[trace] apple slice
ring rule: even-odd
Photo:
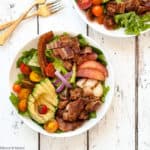
[[[86,68],[82,68],[84,69],[79,69],[77,72],[77,77],[82,77],[92,79],[103,81],[105,80],[105,77],[103,73],[96,69]]]
[[[108,76],[108,72],[105,66],[100,63],[99,62],[90,60],[91,61],[87,61],[83,63],[79,66],[79,69],[83,69],[87,68],[94,69],[98,70],[103,73],[106,78]]]

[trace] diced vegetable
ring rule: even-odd
[[[54,119],[50,121],[45,124],[44,125],[44,129],[48,132],[52,133],[56,131],[57,131],[57,130],[59,126],[58,127],[58,122]]]
[[[70,83],[65,79],[63,75],[61,75],[61,73],[57,70],[55,73],[55,74],[62,82],[67,88],[71,88],[72,87]]]
[[[141,15],[141,20],[144,22],[149,22],[150,20],[150,13],[148,13],[146,14],[142,16]]]
[[[29,95],[31,92],[31,90],[30,89],[22,88],[18,94],[18,96],[19,100],[23,99],[27,99]]]
[[[110,89],[110,87],[108,86],[103,85],[103,94],[101,100],[103,102],[105,102],[105,98]]]
[[[31,71],[31,70],[26,64],[22,63],[21,62],[20,68],[21,72],[26,75],[29,75]]]
[[[80,33],[77,37],[79,41],[81,47],[87,46],[89,44],[84,37],[83,37]]]
[[[18,109],[20,112],[24,112],[27,111],[27,99],[21,99],[18,104]]]
[[[19,84],[20,84],[25,77],[24,74],[21,73],[17,75],[17,81],[14,83]]]
[[[59,93],[64,89],[65,85],[62,83],[56,90],[57,93]]]
[[[12,92],[9,98],[12,103],[15,107],[17,107],[19,100],[17,96],[13,93]]]
[[[89,115],[89,119],[96,118],[97,116],[96,112],[94,111],[95,112],[90,112]]]
[[[32,49],[28,51],[25,51],[23,52],[21,57],[19,58],[16,64],[17,64],[17,68],[18,67],[22,64],[20,63],[23,63],[28,65],[28,63],[32,58],[35,53],[37,53],[37,50],[36,49]]]
[[[75,84],[76,78],[76,72],[77,68],[76,70],[76,64],[74,64],[72,70],[72,76],[70,80],[70,83]]]
[[[19,93],[21,89],[21,88],[20,84],[14,84],[13,87],[13,91],[17,93]]]
[[[29,76],[30,80],[34,82],[40,82],[41,78],[42,79],[41,75],[40,75],[37,73],[33,71],[32,71]]]
[[[106,3],[110,1],[111,0],[102,0],[102,3]]]
[[[55,76],[54,72],[55,74],[55,69],[52,63],[50,63],[46,66],[45,71],[46,75],[49,77],[54,77]]]
[[[27,65],[35,67],[40,67],[39,63],[38,62],[38,57],[37,52],[35,52],[32,57],[27,64]]]
[[[66,74],[65,73],[64,78],[68,80],[71,76],[72,74],[72,72],[70,72]],[[61,81],[62,80],[59,79],[55,80],[53,84],[57,86],[57,83],[58,85]]]
[[[64,74],[68,73],[66,72],[68,71],[64,68],[62,60],[58,58],[52,56],[52,50],[46,50],[46,56],[49,61],[53,63],[51,64],[53,64],[55,69],[63,73]]]
[[[68,71],[64,68],[63,63],[60,59],[56,58],[55,57],[53,64],[56,70],[57,70],[63,73],[64,74],[68,73],[66,72]]]

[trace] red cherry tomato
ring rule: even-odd
[[[13,91],[17,93],[19,93],[21,90],[21,86],[18,84],[14,84],[13,87]]]
[[[92,0],[77,0],[77,2],[79,6],[81,9],[85,10],[92,6]]]
[[[52,63],[50,63],[46,66],[45,71],[46,76],[50,77],[54,77],[55,75],[55,69]]]
[[[21,72],[26,75],[29,75],[31,71],[31,70],[26,64],[22,63],[21,62],[20,68]]]
[[[43,104],[42,104],[38,106],[38,112],[41,114],[46,114],[48,110],[47,106]]]

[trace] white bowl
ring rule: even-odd
[[[46,135],[52,137],[69,137],[77,135],[82,133],[88,130],[98,123],[104,116],[108,110],[108,109],[111,104],[112,99],[114,91],[114,81],[112,68],[108,58],[106,54],[106,51],[103,51],[104,54],[108,63],[108,68],[109,76],[105,83],[109,86],[110,86],[110,90],[107,95],[106,98],[105,102],[97,111],[97,116],[95,119],[91,119],[85,122],[82,126],[77,129],[73,131],[66,132],[58,134],[59,133],[49,133],[44,130],[44,129],[34,122],[29,118],[24,117],[19,114],[18,114],[25,124],[26,124],[31,128],[36,131],[44,135]],[[17,75],[20,72],[18,68],[16,68],[16,62],[19,57],[20,57],[22,52],[31,48],[37,48],[37,44],[38,42],[39,36],[37,36],[34,38],[29,42],[24,45],[20,50],[14,59],[11,67],[9,76],[10,90],[12,93],[12,86],[15,81],[16,81]],[[92,39],[84,35],[84,36],[89,43],[94,46],[101,49],[100,45],[96,44]],[[78,33],[73,33],[67,32],[70,34],[75,36]],[[61,34],[64,32],[53,32],[56,34]],[[16,112],[17,112],[15,108],[13,107]]]
[[[80,9],[75,0],[71,0],[75,9],[79,15],[85,22],[86,23],[91,27],[98,32],[111,37],[118,37],[125,38],[130,37],[134,37],[137,35],[129,35],[125,34],[124,30],[125,32],[124,28],[120,28],[115,30],[109,30],[104,27],[104,25],[101,25],[96,22],[93,21],[93,22],[87,19],[87,18],[84,11]],[[140,34],[142,34],[146,32],[150,31],[150,29],[148,29],[146,30],[141,32]]]

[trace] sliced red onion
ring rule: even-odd
[[[71,85],[60,72],[57,70],[55,73],[55,74],[62,82],[67,88],[71,88],[72,86]]]
[[[72,75],[72,71],[64,75],[64,78],[68,80]],[[58,79],[53,83],[56,87],[57,84],[61,82],[61,81],[62,80]]]
[[[59,93],[64,89],[65,85],[62,83],[56,90],[57,93]]]

